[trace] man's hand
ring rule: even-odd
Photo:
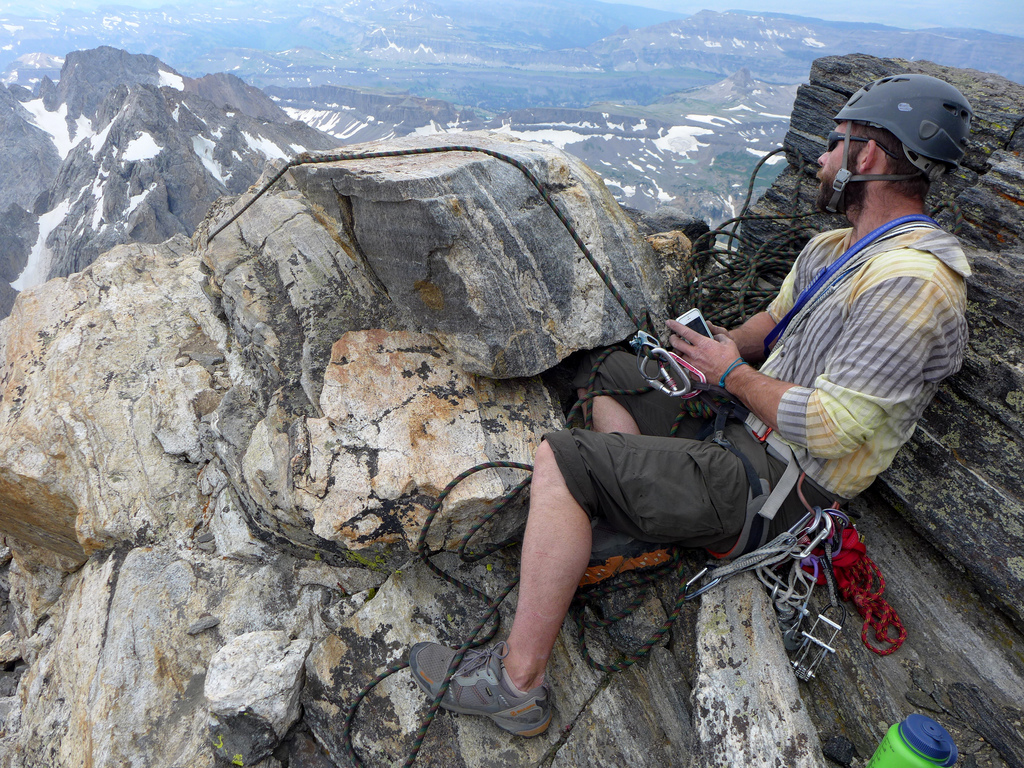
[[[765,313],[761,313],[733,332],[717,333],[721,328],[712,326],[715,337],[710,339],[672,320],[666,321],[671,332],[669,342],[675,352],[688,363],[704,373],[709,384],[718,385],[725,371],[742,355],[733,334],[745,335],[755,339],[763,326],[768,324],[775,325]],[[795,385],[766,376],[749,365],[738,365],[731,370],[726,380],[727,390],[771,428],[778,428],[777,417],[779,404],[784,393]],[[743,347],[759,352],[755,343],[749,339]]]
[[[714,339],[710,339],[673,320],[668,320],[667,324],[670,331],[669,342],[672,347],[685,361],[705,374],[709,383],[717,384],[724,372],[740,355],[738,347],[725,329],[717,326],[709,326],[715,335]]]

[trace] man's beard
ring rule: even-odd
[[[834,213],[827,208],[831,202],[834,193],[833,184],[835,180],[836,172],[830,172],[824,167],[819,170],[817,175],[820,181],[815,203],[816,210],[823,213]],[[835,213],[844,214],[850,209],[859,207],[864,195],[864,186],[866,182],[860,181],[856,182],[848,182],[844,188],[844,192],[837,204]]]
[[[825,167],[819,169],[817,176],[820,182],[815,203],[816,210],[822,213],[832,213],[828,208],[834,192],[833,185],[835,178],[835,173],[829,173]],[[840,201],[840,210],[842,207],[842,201]]]

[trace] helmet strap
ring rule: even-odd
[[[855,178],[847,167],[849,156],[850,139],[852,128],[852,124],[848,123],[844,136],[842,161],[840,170],[836,174],[832,187],[833,194],[825,209],[832,213],[840,213],[845,206],[841,206],[847,184]]]
[[[898,181],[916,178],[921,174],[869,174],[855,175],[848,169],[849,151],[851,131],[851,125],[848,123],[843,142],[843,152],[841,168],[836,174],[832,187],[834,192],[826,207],[827,211],[833,213],[843,213],[845,208],[842,204],[847,185],[852,182],[867,181]]]

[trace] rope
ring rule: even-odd
[[[839,582],[839,590],[844,600],[852,602],[864,621],[861,636],[862,641],[867,648],[878,655],[888,655],[898,650],[907,638],[907,631],[897,613],[882,596],[885,590],[885,581],[878,567],[866,554],[855,563],[842,569],[837,569],[837,578]],[[874,638],[881,646],[873,645],[868,636],[869,627],[874,630]]]
[[[671,629],[685,604],[686,566],[679,548],[673,548],[672,555],[668,562],[641,573],[633,571],[577,591],[570,606],[569,615],[576,627],[582,656],[591,668],[605,673],[618,672],[644,659]],[[616,661],[609,663],[598,662],[591,654],[586,642],[586,628],[606,628],[628,617],[646,601],[654,581],[665,575],[667,570],[678,586],[673,607],[662,623],[637,650],[623,655]],[[625,609],[610,616],[594,620],[587,618],[586,613],[587,606],[618,591],[640,586],[649,587],[636,596]]]
[[[481,147],[461,145],[448,145],[372,152],[350,153],[333,153],[313,156],[308,153],[303,153],[289,161],[268,181],[236,212],[210,234],[208,242],[212,241],[217,235],[236,220],[292,168],[304,165],[341,162],[357,160],[380,159],[450,152],[482,153],[511,165],[517,169],[529,180],[572,238],[582,253],[597,272],[603,283],[625,312],[636,328],[650,329],[649,317],[642,322],[633,312],[606,272],[598,263],[588,247],[567,217],[548,192],[545,186],[529,167],[518,159],[497,151]]]

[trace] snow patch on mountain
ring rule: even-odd
[[[54,209],[40,216],[38,236],[31,250],[25,269],[11,285],[15,290],[22,291],[43,283],[47,278],[52,257],[52,251],[46,246],[46,241],[49,236],[65,218],[70,210],[71,200],[63,200]]]
[[[242,135],[249,148],[266,156],[271,159],[289,159],[289,155],[281,149],[278,145],[266,138],[259,136],[253,136],[243,130]]]
[[[61,158],[65,159],[76,143],[70,134],[67,122],[67,104],[62,104],[53,112],[47,111],[43,103],[43,99],[39,98],[22,103],[22,106],[31,114],[31,121],[34,125],[50,135]]]
[[[215,142],[201,135],[194,135],[192,139],[193,150],[209,173],[221,184],[226,186],[231,174],[225,175],[224,169],[220,165],[214,158]]]
[[[701,144],[696,137],[715,133],[710,129],[684,125],[677,125],[669,128],[666,134],[653,142],[658,148],[664,151],[686,156],[690,153],[696,151],[702,146],[707,146],[707,144]]]
[[[136,162],[155,158],[163,149],[156,141],[153,136],[147,133],[143,133],[138,138],[131,140],[122,152],[121,159],[126,162]]]
[[[138,194],[129,196],[128,203],[125,209],[124,214],[125,218],[129,217],[138,207],[141,203],[141,202],[158,186],[154,183]]]
[[[173,88],[180,91],[184,91],[185,87],[183,77],[175,73],[161,69],[159,72],[159,85]]]

